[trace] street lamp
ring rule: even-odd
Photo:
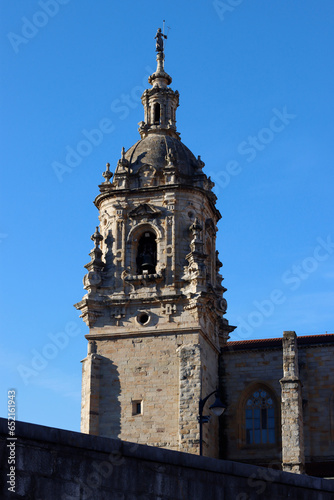
[[[226,405],[222,403],[218,395],[218,389],[216,389],[203,399],[199,400],[199,411],[198,420],[200,427],[200,455],[202,455],[203,447],[203,431],[202,427],[203,423],[209,422],[211,416],[203,416],[203,411],[206,401],[215,393],[216,398],[213,404],[209,408],[218,417],[222,415],[226,409]]]

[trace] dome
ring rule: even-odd
[[[166,155],[171,154],[174,158],[174,162],[178,169],[181,175],[192,176],[198,166],[198,161],[190,150],[177,138],[171,136],[160,134],[151,134],[140,140],[129,149],[125,154],[125,158],[129,163],[131,173],[136,174],[143,165],[149,165],[153,167],[157,170],[161,170],[167,165]]]

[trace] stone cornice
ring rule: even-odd
[[[95,199],[94,202],[95,206],[100,210],[102,202],[109,198],[115,198],[117,199],[122,196],[126,197],[130,194],[142,194],[158,192],[167,193],[165,192],[182,191],[182,190],[189,191],[194,191],[199,192],[206,196],[208,200],[210,206],[217,218],[217,221],[221,219],[221,215],[219,211],[216,207],[212,199],[210,199],[212,195],[215,196],[214,193],[208,191],[202,188],[196,186],[184,184],[168,184],[170,185],[153,186],[131,189],[127,188],[123,189],[114,189],[107,192],[100,193]]]
[[[110,333],[90,333],[84,336],[88,340],[98,340],[102,341],[107,340],[112,340],[136,338],[147,337],[173,336],[178,335],[192,335],[197,333],[203,337],[218,354],[220,354],[220,347],[214,344],[201,328],[195,327],[182,327],[178,326],[176,334],[175,325],[172,324],[170,329],[163,328],[155,329],[148,330],[149,326],[144,332],[144,326],[142,331],[138,327],[134,330],[129,330],[125,333],[118,333],[114,334]]]
[[[291,376],[293,377],[284,377],[278,381],[282,384],[286,384],[290,383],[291,384],[302,385],[301,380],[299,378],[295,377]]]

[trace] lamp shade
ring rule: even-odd
[[[224,412],[226,409],[226,405],[223,404],[218,396],[217,395],[215,402],[208,408],[217,416],[221,416]]]

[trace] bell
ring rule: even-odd
[[[154,263],[153,258],[151,254],[145,252],[142,257],[141,270],[143,271],[147,271],[149,274],[154,273]]]

